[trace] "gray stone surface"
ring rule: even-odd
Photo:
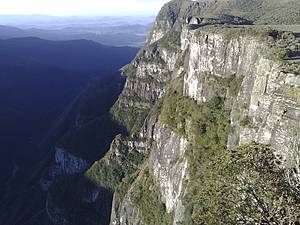
[[[280,62],[271,57],[268,50],[270,46],[267,40],[247,32],[240,32],[239,28],[232,29],[197,27],[192,29],[188,23],[197,23],[193,16],[199,14],[199,10],[215,1],[184,1],[183,5],[178,0],[164,6],[158,17],[153,29],[148,38],[148,43],[130,66],[129,76],[124,90],[121,96],[137,96],[145,98],[154,102],[162,96],[169,82],[180,75],[184,75],[184,95],[194,99],[200,104],[207,101],[216,95],[216,84],[211,84],[211,78],[224,78],[239,77],[243,80],[237,96],[230,96],[227,88],[221,93],[226,100],[226,106],[231,112],[231,124],[233,128],[228,138],[228,147],[231,148],[254,141],[263,144],[270,145],[282,163],[282,166],[287,166],[287,160],[291,158],[291,142],[300,139],[300,102],[290,93],[290,89],[299,93],[300,77],[296,74],[283,72]],[[151,175],[159,189],[167,211],[175,214],[173,224],[180,224],[184,215],[184,208],[182,201],[188,176],[187,168],[189,163],[184,154],[189,142],[186,138],[181,137],[167,128],[158,120],[152,120],[151,127],[145,123],[140,134],[147,145],[147,150],[150,154],[148,161]],[[138,212],[130,198],[130,188],[128,193],[120,203],[115,195],[111,224],[116,225],[142,224]],[[168,47],[164,42],[175,42],[170,37],[170,33],[179,34],[180,38],[178,48]],[[245,118],[249,119],[249,124],[245,127],[240,123]],[[128,107],[138,104],[126,102]]]

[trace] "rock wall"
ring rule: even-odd
[[[216,97],[223,98],[230,125],[228,140],[223,141],[227,151],[235,151],[240,146],[254,142],[271,148],[281,168],[288,167],[296,171],[290,178],[290,183],[297,187],[299,186],[299,163],[300,155],[296,146],[300,138],[300,82],[299,71],[286,72],[286,62],[275,54],[283,48],[277,48],[276,42],[279,37],[269,30],[259,29],[255,27],[236,26],[241,23],[250,24],[262,18],[250,16],[245,12],[238,13],[239,5],[225,10],[229,15],[216,14],[223,4],[231,6],[232,1],[204,0],[200,1],[174,0],[164,6],[159,14],[145,46],[131,63],[122,69],[127,78],[125,87],[111,111],[113,118],[127,129],[128,135],[119,135],[113,140],[109,150],[104,158],[94,163],[82,177],[97,186],[81,196],[81,204],[97,203],[103,187],[114,192],[110,225],[171,224],[175,225],[184,224],[186,220],[185,196],[188,195],[188,186],[192,181],[188,170],[191,163],[188,152],[196,139],[188,120],[189,115],[183,115],[187,121],[184,134],[176,131],[165,123],[162,117],[162,104],[172,84],[178,80],[183,80],[183,89],[180,96],[197,106],[203,105]],[[52,181],[57,176],[83,173],[90,165],[85,160],[75,157],[61,149],[56,149],[55,161],[48,173],[41,181],[42,186],[46,191]],[[49,209],[48,213],[56,224],[69,222],[63,219],[66,213],[55,207],[50,195],[48,201]],[[144,199],[150,200],[145,204],[139,205]],[[174,127],[181,128],[181,120]],[[242,5],[248,3],[241,0]],[[156,216],[161,220],[157,223]],[[296,149],[293,153],[290,148]],[[102,207],[107,206],[102,202]]]
[[[217,95],[226,99],[226,108],[230,113],[231,129],[228,139],[228,148],[233,149],[238,146],[253,142],[270,146],[283,166],[289,152],[292,139],[299,139],[300,123],[300,103],[295,95],[290,93],[296,91],[299,95],[300,79],[298,74],[284,72],[281,61],[274,57],[270,52],[273,39],[269,36],[268,31],[242,27],[210,26],[196,28],[184,23],[189,16],[193,15],[203,6],[194,0],[188,7],[181,5],[176,0],[165,6],[159,16],[149,37],[148,44],[132,65],[138,69],[130,71],[128,80],[122,95],[134,95],[147,98],[154,102],[163,97],[169,82],[180,76],[184,77],[183,95],[194,99],[199,104],[205,103]],[[153,126],[150,135],[145,136],[146,141],[151,139],[151,144],[147,147],[149,154],[146,160],[156,185],[160,191],[162,201],[165,205],[166,212],[173,215],[173,224],[181,224],[184,218],[185,209],[182,203],[189,177],[188,172],[188,160],[184,154],[191,143],[191,137],[183,137],[175,133],[162,123],[160,119]],[[134,182],[121,202],[115,194],[111,219],[111,225],[145,224],[131,197],[135,190]],[[231,81],[237,78],[240,82],[235,91],[232,87],[219,87],[218,81]],[[173,43],[172,34],[180,32],[180,43],[175,52],[167,42]],[[157,81],[163,79],[159,90],[155,88],[152,82],[140,83],[141,77],[145,80],[151,78]],[[148,58],[148,49],[155,45],[155,52]],[[169,15],[170,18],[162,20],[163,15]],[[170,16],[170,8],[176,9]],[[149,110],[153,107],[149,104]]]
[[[187,174],[187,166],[188,162],[184,154],[188,146],[188,139],[178,136],[176,133],[172,132],[162,124],[159,123],[154,132],[154,142],[152,146],[151,153],[149,160],[149,168],[152,175],[161,192],[162,200],[165,204],[167,213],[174,213],[174,225],[183,220],[184,215],[184,207],[181,199],[185,189],[184,182],[186,182]]]
[[[230,135],[228,143],[230,147],[254,142],[270,145],[279,154],[279,158],[284,157],[291,143],[290,137],[295,136],[295,132],[300,130],[300,113],[299,102],[285,91],[300,88],[300,77],[296,74],[282,72],[279,62],[272,58],[268,52],[269,44],[256,37],[239,30],[232,29],[230,30],[218,28],[218,30],[199,30],[193,32],[187,45],[187,33],[182,37],[184,45],[190,49],[184,84],[184,94],[200,102],[206,102],[214,95],[211,84],[207,81],[211,75],[224,78],[229,78],[233,76],[243,77],[243,81],[237,97],[231,109],[231,123],[234,128],[234,132]],[[241,126],[240,122],[246,118],[250,120],[248,126]],[[236,34],[233,36],[228,34],[230,31]]]

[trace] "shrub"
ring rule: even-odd
[[[177,79],[169,88],[163,100],[161,108],[161,121],[180,135],[186,136],[190,141],[190,147],[186,153],[189,164],[189,178],[184,203],[186,211],[184,224],[203,224],[207,225],[224,224],[271,224],[275,222],[281,224],[297,224],[300,218],[300,205],[296,198],[300,194],[290,191],[289,183],[285,181],[285,172],[277,167],[273,152],[266,146],[254,144],[242,146],[235,150],[227,149],[228,134],[230,127],[229,112],[225,110],[223,98],[216,97],[207,102],[200,105],[189,98],[182,96],[182,80]],[[248,117],[244,125],[252,124]]]
[[[253,123],[250,117],[249,116],[245,116],[245,118],[244,118],[240,121],[240,125],[244,127],[253,127]]]
[[[299,105],[300,103],[300,88],[298,87],[291,87],[287,85],[283,85],[281,88],[282,91],[286,94],[293,98]]]
[[[191,220],[186,224],[204,224],[208,225],[217,224],[271,224],[274,222],[281,224],[297,224],[300,218],[300,205],[296,198],[295,194],[291,192],[287,183],[285,183],[284,171],[279,169],[275,163],[275,158],[271,150],[265,146],[254,144],[242,146],[235,151],[230,151],[221,146],[214,146],[218,148],[211,148],[202,153],[198,159],[193,158],[194,161],[189,161],[194,165],[191,176],[188,193],[185,203]]]
[[[90,181],[99,186],[104,187],[112,191],[116,190],[124,178],[134,173],[137,169],[143,162],[146,156],[134,150],[129,152],[127,148],[116,158],[110,157],[109,159],[107,155],[102,159],[94,163],[92,167],[85,173],[85,177]],[[127,147],[126,145],[122,146],[122,142],[117,148]]]
[[[119,105],[114,105],[111,110],[112,116],[113,114],[113,119],[126,128],[127,132],[131,134],[137,132],[142,126],[145,119],[147,115],[148,111],[147,109],[138,108],[133,106],[132,107],[128,107]]]
[[[102,186],[112,191],[114,191],[114,190],[121,181],[124,176],[125,176],[124,172],[121,167],[116,160],[108,160],[106,155],[105,158],[104,158],[99,161],[95,162],[89,170],[85,173],[85,177],[90,181],[97,185]]]
[[[161,197],[159,189],[154,183],[152,176],[149,172],[148,167],[144,167],[141,171],[136,180],[133,187],[133,191],[131,192],[131,196],[134,204],[137,208],[139,210],[139,214],[143,224],[152,225],[168,225],[172,224],[173,219],[173,215],[166,212],[165,204],[161,201]]]

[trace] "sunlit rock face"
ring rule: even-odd
[[[172,215],[167,224],[179,225],[184,223],[186,215],[185,198],[188,194],[188,185],[192,176],[189,172],[190,161],[187,155],[195,138],[189,126],[190,121],[186,121],[185,133],[181,134],[164,124],[160,105],[174,81],[182,80],[183,85],[181,97],[187,99],[196,106],[205,104],[217,96],[223,99],[230,126],[226,141],[228,150],[235,150],[240,146],[254,142],[270,147],[276,156],[281,167],[289,166],[295,169],[288,182],[295,186],[299,185],[299,168],[297,164],[299,160],[290,149],[297,149],[300,131],[300,109],[299,94],[300,82],[299,71],[287,71],[283,69],[282,62],[271,53],[270,36],[264,37],[250,28],[237,25],[255,22],[246,12],[235,14],[237,8],[228,8],[225,15],[216,13],[221,5],[232,1],[208,0],[173,0],[164,6],[158,16],[146,44],[133,61],[122,69],[123,73],[127,78],[124,89],[112,109],[112,116],[129,130],[129,136],[118,135],[113,141],[104,159],[95,162],[91,168],[99,163],[102,167],[117,176],[130,168],[130,172],[122,176],[115,186],[110,225],[139,225],[152,223],[145,220],[145,215],[138,203],[135,195],[142,189],[139,183],[142,179],[150,178],[152,183],[146,191],[149,195],[157,189],[154,208],[160,204],[164,215]],[[62,149],[56,149],[54,162],[41,180],[41,185],[46,191],[56,177],[83,173],[91,166],[86,160],[76,157]],[[48,213],[56,224],[68,224],[68,221],[63,219],[66,215],[60,208],[55,206],[50,195],[48,201]],[[97,202],[101,196],[101,187],[105,185],[101,176],[98,188],[91,189],[81,197],[82,204],[91,204]],[[142,172],[146,170],[149,172],[145,178]],[[232,88],[231,81],[237,81]],[[100,163],[105,161],[105,167]],[[244,5],[248,1],[241,1]],[[136,159],[137,155],[143,159]],[[110,173],[108,178],[113,179]]]
[[[123,102],[126,107],[138,106],[151,111],[152,104],[164,96],[169,83],[179,77],[183,77],[183,95],[195,100],[195,104],[202,104],[210,100],[217,95],[225,99],[226,108],[230,113],[230,122],[232,127],[228,137],[228,148],[233,149],[238,146],[254,142],[270,146],[283,166],[290,153],[291,139],[299,139],[300,123],[300,105],[299,100],[290,94],[290,90],[300,87],[300,77],[295,73],[284,73],[279,61],[272,56],[269,51],[269,40],[260,37],[242,28],[233,28],[218,26],[204,26],[203,23],[219,24],[222,18],[212,19],[203,17],[204,8],[209,7],[219,1],[173,1],[163,7],[148,38],[147,44],[132,63],[123,72],[128,75],[127,83],[120,98],[119,103],[126,97],[134,95],[148,99],[151,104],[143,105],[139,100]],[[159,188],[161,200],[165,204],[166,212],[173,215],[172,225],[181,224],[184,219],[185,208],[183,202],[189,177],[188,170],[189,162],[185,154],[193,137],[184,137],[175,133],[160,121],[159,115],[157,120],[152,120],[150,131],[147,122],[142,126],[140,136],[147,145],[147,165],[155,184]],[[116,194],[114,198],[111,220],[112,225],[144,224],[139,211],[131,197],[136,188],[134,181],[121,201]],[[214,81],[218,79],[229,80],[235,78],[240,79],[240,87],[231,94],[228,88],[221,86]],[[223,19],[236,24],[250,22],[236,16]]]
[[[269,58],[266,50],[267,44],[254,37],[241,35],[231,39],[227,34],[221,32],[217,34],[204,31],[200,31],[184,35],[182,42],[190,47],[187,71],[184,82],[184,94],[200,102],[206,102],[214,95],[211,84],[206,82],[209,76],[216,76],[226,78],[233,76],[239,76],[243,77],[243,82],[233,106],[231,116],[232,124],[236,127],[235,131],[229,138],[229,146],[239,145],[249,143],[253,141],[272,146],[275,151],[284,155],[284,149],[288,149],[290,144],[289,137],[294,136],[295,131],[299,129],[300,110],[298,102],[287,94],[283,92],[283,89],[296,88],[300,86],[300,79],[298,75],[292,73],[288,74],[281,72],[280,64]],[[246,117],[252,118],[253,127],[243,127],[239,125],[240,120]],[[188,40],[188,35],[192,36]]]
[[[184,155],[185,151],[188,146],[188,141],[184,138],[179,136],[165,127],[165,126],[159,123],[154,131],[154,141],[152,145],[151,154],[149,160],[150,170],[156,182],[160,189],[163,200],[165,202],[167,214],[168,213],[174,212],[174,224],[181,221],[183,218],[183,205],[181,200],[184,190],[184,182],[186,181],[187,171],[187,160]]]

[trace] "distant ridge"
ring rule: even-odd
[[[128,55],[133,57],[138,49],[126,47],[116,47],[106,46],[92,41],[84,40],[56,41],[49,41],[34,37],[25,37],[23,38],[15,38],[4,40],[0,40],[0,66],[8,66],[13,65],[17,61],[19,66],[34,66],[38,65],[42,66],[46,66],[50,68],[63,68],[64,70],[75,71],[88,71],[91,73],[106,73],[111,72],[111,68],[118,68],[119,66],[128,62]]]
[[[105,45],[116,46],[132,46],[134,47],[143,45],[145,40],[151,24],[134,24],[104,25],[106,26],[98,25],[86,25],[86,27],[79,24],[77,25],[71,25],[70,27],[66,27],[62,29],[42,29],[38,28],[22,29],[12,26],[0,25],[0,39],[5,39],[27,37],[38,37],[42,39],[56,41],[78,40],[79,39],[91,40]]]

